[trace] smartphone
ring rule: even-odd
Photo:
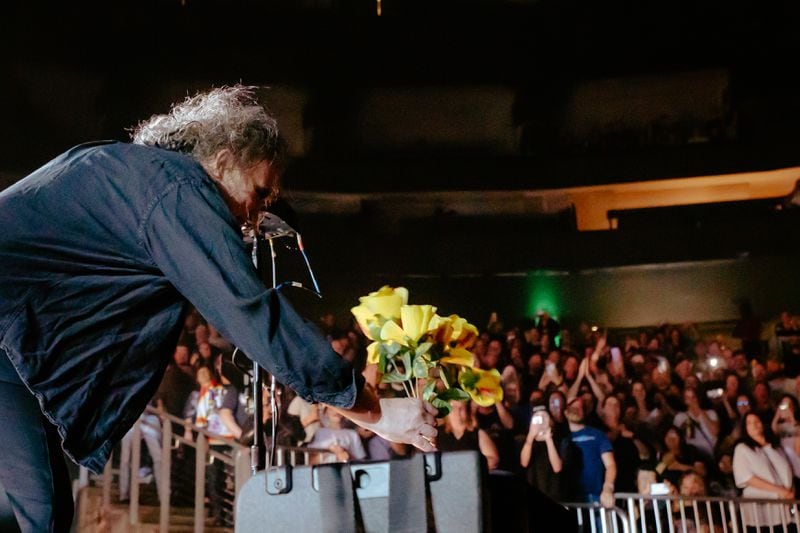
[[[708,390],[706,394],[709,399],[716,399],[720,398],[724,394],[724,390],[721,388],[718,388],[714,389]]]
[[[615,365],[620,366],[622,366],[622,356],[621,351],[619,347],[614,346],[610,349],[612,361]]]
[[[650,495],[669,495],[669,490],[668,486],[664,483],[651,483],[650,488]]]
[[[543,416],[539,414],[534,414],[531,420],[531,424],[534,425],[541,425],[543,422]]]

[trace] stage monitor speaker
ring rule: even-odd
[[[258,473],[243,486],[237,499],[235,521],[236,533],[277,532],[303,533],[308,532],[342,533],[352,531],[370,533],[424,532],[451,533],[478,533],[490,529],[484,469],[478,452],[444,453],[416,454],[408,459],[367,463],[338,463],[313,466],[277,467]]]

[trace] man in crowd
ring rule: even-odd
[[[573,480],[577,482],[577,495],[582,501],[593,502],[599,501],[606,507],[614,507],[614,485],[616,478],[616,464],[611,443],[605,434],[600,430],[594,427],[585,425],[585,407],[581,395],[571,399],[567,406],[566,415],[571,433],[574,446],[574,464],[567,466],[567,472],[573,474]]]
[[[98,142],[73,147],[0,194],[0,259],[0,416],[6,424],[0,474],[22,531],[68,531],[74,507],[62,450],[74,461],[96,472],[101,471],[116,443],[124,436],[155,392],[180,333],[189,301],[224,336],[305,399],[328,403],[356,422],[385,437],[431,451],[436,433],[432,406],[414,399],[379,399],[350,364],[338,356],[315,328],[298,316],[280,292],[266,289],[253,268],[240,232],[242,225],[253,220],[266,200],[275,196],[285,150],[274,119],[258,103],[253,89],[236,85],[199,94],[138,125],[132,143]]]

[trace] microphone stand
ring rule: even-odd
[[[295,236],[299,250],[302,255],[314,288],[308,289],[300,283],[295,281],[287,282],[288,285],[309,290],[317,296],[321,297],[320,290],[312,269],[300,235],[278,216],[266,211],[261,211],[256,227],[245,230],[245,239],[252,238],[253,245],[251,258],[260,279],[264,277],[260,251],[263,244],[269,243],[272,283],[272,290],[278,290],[282,285],[277,285],[276,258],[274,239],[289,236]],[[253,375],[252,390],[254,402],[254,428],[253,443],[250,450],[250,464],[253,475],[266,468],[266,452],[263,434],[263,394],[264,372],[257,362],[252,361]],[[270,384],[271,440],[269,465],[274,466],[279,413],[277,403],[277,382],[275,376],[271,375]]]

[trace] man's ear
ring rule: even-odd
[[[212,177],[218,180],[222,179],[222,174],[225,169],[230,167],[233,163],[234,159],[232,152],[227,148],[223,148],[214,154],[211,159],[209,167],[210,173]]]

